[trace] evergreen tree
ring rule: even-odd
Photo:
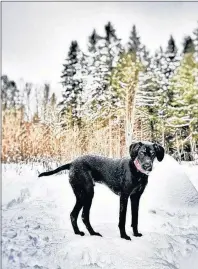
[[[53,93],[50,99],[50,105],[54,108],[56,106],[57,100],[55,93]]]
[[[112,73],[112,77],[111,78],[112,82],[112,86],[119,99],[119,104],[120,108],[124,108],[125,106],[126,96],[127,94],[130,99],[134,94],[137,86],[139,74],[142,67],[140,63],[138,65],[134,60],[134,54],[128,53],[123,53],[120,58],[117,64]]]
[[[196,84],[196,79],[195,75],[196,63],[192,53],[187,53],[186,55],[185,53],[181,62],[181,66],[178,69],[176,74],[173,79],[173,89],[174,95],[171,104],[171,108],[169,111],[170,115],[169,120],[170,123],[173,128],[179,128],[182,132],[182,136],[180,135],[181,138],[184,139],[191,134],[195,139],[198,139],[198,88]]]
[[[137,32],[136,26],[134,25],[133,25],[129,38],[128,47],[128,51],[129,53],[133,53],[135,55],[135,59],[139,59],[141,54],[141,52],[143,48],[142,44],[141,43],[140,37]]]
[[[195,48],[196,58],[197,59],[195,59],[197,63],[198,61],[198,24],[197,22],[197,27],[193,32],[193,39]]]
[[[88,38],[89,43],[88,44],[88,51],[91,53],[93,53],[93,57],[94,55],[97,51],[97,44],[98,40],[102,39],[101,38],[96,32],[95,28],[92,33]]]
[[[116,101],[115,98],[115,94],[110,86],[111,85],[110,76],[113,68],[118,60],[120,54],[122,50],[120,40],[117,36],[115,30],[109,21],[105,27],[105,37],[101,37],[94,31],[89,40],[89,47],[88,45],[89,53],[89,67],[91,65],[90,71],[88,79],[89,97],[87,104],[90,109],[90,115],[94,118],[103,117],[103,118],[109,114],[109,110],[113,107]],[[99,112],[100,110],[100,116]]]
[[[44,111],[43,110],[44,121],[46,117],[46,111],[49,100],[50,86],[49,84],[45,84],[44,87],[43,103],[43,109]]]
[[[63,100],[60,104],[63,106],[62,115],[66,114],[69,120],[72,125],[76,123],[76,124],[81,125],[82,114],[83,98],[83,92],[84,78],[86,74],[85,55],[81,51],[76,41],[72,41],[69,50],[65,65],[63,63],[64,69],[61,76],[62,80],[62,84],[64,89],[63,95],[62,93]]]
[[[178,54],[178,50],[174,39],[171,35],[169,40],[167,48],[164,54],[162,55],[161,60],[161,73],[160,90],[161,96],[159,102],[159,103],[161,107],[160,112],[159,111],[162,121],[162,125],[165,131],[163,133],[163,141],[168,151],[171,147],[170,138],[173,134],[170,133],[168,128],[167,125],[167,119],[169,111],[170,103],[172,102],[173,94],[172,87],[173,82],[172,79],[180,63],[180,61],[179,63],[180,58]]]
[[[143,68],[139,75],[138,91],[137,94],[136,102],[138,106],[147,107],[151,106],[153,103],[154,102],[153,97],[153,93],[151,93],[151,92],[153,88],[152,84],[152,80],[153,74],[151,74],[151,63],[152,59],[149,54],[149,53],[144,46],[143,51],[142,60],[142,64]]]
[[[49,101],[50,86],[49,84],[45,84],[44,87],[44,97],[43,95],[44,101],[44,106],[46,106]]]
[[[26,114],[27,120],[30,120],[31,117],[30,112],[30,97],[32,90],[32,85],[33,87],[32,83],[30,83],[26,82],[25,85],[24,90],[26,97],[26,105],[27,105],[25,109],[26,109]]]
[[[137,30],[135,25],[133,25],[128,44],[128,52],[133,55],[132,59],[134,63],[139,64],[141,63],[141,71],[139,72],[138,81],[137,91],[135,101],[136,112],[136,116],[137,116],[139,120],[141,117],[141,123],[146,114],[147,120],[148,120],[152,135],[154,138],[154,127],[153,123],[154,109],[153,109],[155,97],[155,92],[153,80],[153,71],[151,67],[151,58],[148,51],[145,46],[141,44],[140,36],[138,35]]]
[[[112,73],[111,82],[112,80],[112,86],[117,98],[117,102],[114,111],[115,115],[119,115],[124,116],[126,124],[126,142],[128,146],[131,143],[133,135],[133,131],[135,119],[135,111],[136,95],[138,84],[138,78],[142,67],[140,63],[134,61],[136,56],[132,53],[123,53],[120,58],[117,64]]]
[[[97,34],[95,28],[92,33],[90,37],[89,35],[88,42],[88,46],[87,63],[87,67],[88,73],[87,71],[87,76],[85,79],[85,92],[86,96],[85,98],[86,102],[86,106],[85,110],[87,111],[87,116],[90,116],[94,114],[94,99],[95,101],[94,95],[98,92],[99,92],[102,87],[103,79],[103,74],[100,69],[101,62],[101,58],[100,43],[101,43],[103,38]]]
[[[149,125],[149,129],[147,128],[148,131],[150,131],[152,141],[156,141],[159,140],[159,136],[157,131],[159,123],[158,117],[159,109],[159,103],[160,91],[159,93],[160,88],[158,75],[158,54],[156,53],[155,57],[151,57],[145,47],[143,49],[143,57],[142,59],[143,69],[140,73],[136,100],[136,104],[137,110],[144,112],[143,115],[145,115],[147,119],[147,125]]]
[[[112,86],[111,76],[113,69],[117,64],[120,58],[120,57],[124,51],[121,43],[121,39],[117,38],[116,31],[110,21],[105,26],[105,34],[106,32],[105,39],[105,46],[107,49],[106,61],[108,68],[109,72],[108,73],[107,79],[105,82],[105,86],[106,96],[104,105],[105,105],[107,113],[107,115],[112,114],[117,108],[117,104],[119,103],[119,99],[120,99],[116,92]]]
[[[194,58],[196,63],[195,76],[196,83],[196,87],[198,87],[198,24],[197,22],[197,27],[193,32],[193,38],[195,49],[194,54]]]
[[[197,32],[197,39],[196,36],[196,29],[194,32],[194,38],[192,41],[191,37],[185,37],[184,42],[183,57],[181,61],[181,64],[172,80],[173,83],[172,88],[173,96],[169,111],[169,123],[172,128],[177,135],[177,146],[179,145],[181,150],[182,149],[188,152],[192,150],[189,138],[190,136],[196,144],[198,137],[198,87],[198,62],[196,62],[196,46],[198,39],[198,29]]]
[[[112,22],[108,22],[105,26],[105,34],[106,32],[105,40],[105,46],[107,47],[108,51],[108,55],[107,60],[108,58],[109,62],[107,61],[111,73],[113,67],[115,67],[117,62],[119,58],[119,57],[123,51],[123,48],[121,44],[121,39],[118,38],[116,34],[116,30],[115,29],[111,23]]]
[[[59,123],[58,113],[57,108],[57,99],[55,93],[53,93],[49,99],[48,97],[48,101],[46,106],[45,115],[45,122],[49,124],[57,133],[59,128],[60,127],[58,123]]]
[[[195,52],[195,48],[194,43],[191,37],[189,36],[188,36],[184,38],[183,47],[183,51],[184,55],[186,53],[193,53]]]
[[[15,82],[15,81],[9,79],[7,75],[2,75],[1,78],[1,97],[2,101],[3,109],[12,108],[16,108],[16,107],[21,105],[21,101],[19,95],[19,91]]]
[[[164,95],[163,101],[165,111],[168,105],[171,100],[172,94],[170,90],[171,79],[173,76],[175,71],[179,64],[178,51],[174,38],[171,36],[168,42],[168,44],[164,57],[164,61],[162,64],[162,71],[164,76],[163,79],[163,91]]]

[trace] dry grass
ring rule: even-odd
[[[61,161],[68,161],[79,155],[88,153],[103,154],[109,156],[111,151],[114,156],[120,156],[121,154],[120,130],[113,132],[113,138],[109,136],[109,127],[104,127],[98,131],[93,125],[85,126],[82,130],[76,127],[72,128],[64,128],[46,125],[41,123],[27,122],[22,121],[21,118],[11,113],[6,113],[3,115],[2,134],[2,162],[15,162],[33,159],[52,158]],[[109,141],[112,140],[111,145],[112,148],[109,147]]]
[[[25,122],[19,111],[17,114],[9,111],[3,112],[2,137],[2,162],[16,162],[30,160],[38,160],[44,158],[52,159],[61,162],[65,162],[71,160],[77,156],[89,153],[90,154],[97,154],[114,157],[126,156],[128,154],[128,150],[126,144],[125,126],[124,121],[110,121],[105,127],[100,126],[96,123],[88,123],[82,128],[75,127],[71,128],[67,127],[63,128],[57,123],[53,123],[53,126],[37,122]],[[138,126],[138,120],[137,122],[137,128]]]
[[[73,127],[61,127],[60,122],[52,121],[52,123],[44,124],[36,120],[29,122],[25,122],[21,113],[19,112],[3,111],[2,130],[2,162],[21,162],[44,161],[44,162],[55,161],[58,163],[63,163],[71,160],[80,155],[89,154],[97,154],[112,157],[122,157],[128,155],[128,129],[125,127],[129,125],[125,120],[120,118],[115,121],[110,120],[101,125],[101,123],[95,122],[84,124],[83,128]],[[135,120],[135,126],[133,136],[133,140],[140,141],[150,140],[151,138],[149,131],[148,124],[140,117]],[[195,147],[194,151],[193,159],[197,159],[197,152]],[[175,154],[179,152],[180,148],[179,146]]]

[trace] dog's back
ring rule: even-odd
[[[107,185],[114,193],[119,194],[121,188],[122,180],[124,176],[124,167],[129,161],[129,159],[115,159],[101,156],[91,155],[85,155],[79,157],[73,161],[70,170],[70,177],[72,182],[74,180],[71,178],[75,173],[75,178],[79,178],[80,181],[80,175],[87,174],[88,171],[93,182],[101,183]],[[76,177],[77,173],[79,175]]]

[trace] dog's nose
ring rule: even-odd
[[[146,163],[142,166],[144,166],[144,169],[149,169],[149,171],[152,167],[151,163]]]

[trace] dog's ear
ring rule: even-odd
[[[136,142],[138,143],[132,143],[129,148],[129,153],[131,157],[131,159],[135,159],[141,146],[144,145],[140,142]]]
[[[164,148],[160,145],[156,143],[154,143],[154,146],[153,144],[156,154],[156,156],[159,162],[161,162],[163,160],[165,152]]]

